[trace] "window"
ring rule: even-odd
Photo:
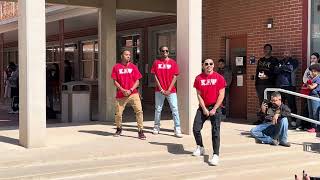
[[[149,72],[151,71],[151,68],[155,59],[160,58],[160,53],[159,48],[162,46],[167,46],[169,49],[169,57],[175,59],[176,59],[176,29],[175,25],[168,25],[166,26],[162,26],[156,27],[153,29],[151,29],[151,32],[149,38],[149,45],[150,43],[149,50],[149,61],[148,59]],[[149,73],[148,75],[148,86],[151,87],[155,87],[155,81],[154,76]]]
[[[134,64],[138,64],[139,67],[141,64],[140,60],[141,62],[140,56],[141,48],[140,35],[130,35],[128,36],[124,36],[120,37],[120,51],[127,50],[129,50],[131,53],[131,58]],[[118,53],[119,57],[118,57],[120,60],[120,52]]]
[[[47,64],[51,64],[55,63],[60,64],[60,57],[59,59],[60,50],[59,46],[48,46],[46,49],[46,62]]]
[[[310,51],[311,53],[316,52],[320,53],[320,0],[313,0],[308,2],[311,2],[311,14],[310,35]]]
[[[98,71],[99,67],[98,52],[99,51],[98,42],[96,41],[87,41],[81,43],[82,51],[81,59],[80,64],[81,70],[80,75],[81,73],[81,79],[86,80],[94,80],[98,79]]]
[[[7,49],[4,51],[3,58],[3,64],[5,69],[8,66],[9,62],[14,62],[12,63],[18,64],[18,50],[16,49]]]
[[[142,60],[142,55],[141,48],[142,50],[141,36],[141,32],[136,32],[131,31],[129,32],[125,32],[119,33],[119,35],[117,38],[117,52],[118,50],[117,56],[119,61],[121,58],[121,51],[126,50],[127,50],[131,52],[131,59],[132,61],[138,68],[143,77],[142,78],[140,81],[140,84],[138,89],[140,94],[143,95],[142,89],[142,85],[145,84],[145,79],[148,79],[145,77],[144,70],[144,63]]]
[[[176,56],[176,31],[171,31],[173,32],[165,32],[161,33],[161,32],[156,34],[157,48],[156,46],[157,52],[157,57],[160,57],[160,53],[159,48],[164,45],[167,46],[168,46],[170,53],[171,54],[169,54],[171,58],[175,58]]]

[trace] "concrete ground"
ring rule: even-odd
[[[47,147],[35,149],[26,149],[18,145],[18,131],[16,127],[4,128],[0,129],[0,179],[62,179],[79,180],[88,179],[92,180],[121,179],[164,179],[168,180],[175,179],[220,179],[224,180],[233,179],[271,180],[276,179],[294,179],[294,174],[301,174],[302,170],[306,170],[311,175],[320,175],[320,155],[318,151],[310,152],[303,151],[303,143],[308,142],[313,143],[320,142],[314,135],[305,132],[289,131],[289,141],[292,142],[292,147],[288,148],[280,146],[275,146],[256,144],[254,140],[248,136],[248,131],[254,126],[227,122],[223,122],[221,128],[221,146],[220,165],[216,167],[209,166],[207,162],[212,153],[210,129],[210,122],[204,125],[203,136],[206,152],[205,157],[194,157],[190,155],[195,147],[193,136],[185,136],[180,139],[173,136],[173,121],[162,121],[162,130],[160,135],[151,134],[153,124],[152,121],[145,122],[147,141],[137,139],[136,123],[132,122],[124,123],[124,131],[122,137],[113,137],[114,129],[113,123],[90,122],[86,124],[49,124],[47,130]]]

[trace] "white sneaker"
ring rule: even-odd
[[[160,130],[160,127],[156,125],[155,125],[153,129],[153,134],[155,135],[159,134]]]
[[[197,146],[197,147],[193,153],[192,155],[195,156],[200,156],[204,155],[205,152],[204,147]]]
[[[180,127],[176,127],[178,128],[175,128],[175,136],[179,138],[182,138],[181,128]]]
[[[209,160],[209,164],[213,166],[217,166],[219,162],[219,156],[215,154],[214,154],[211,160]]]

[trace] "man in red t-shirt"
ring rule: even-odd
[[[116,99],[115,112],[116,110],[115,116],[115,120],[117,128],[116,132],[113,136],[120,136],[122,132],[122,115],[126,105],[128,102],[133,108],[135,113],[138,126],[138,135],[139,139],[147,139],[143,132],[143,114],[141,102],[140,97],[138,93],[137,88],[139,85],[139,80],[142,76],[137,67],[130,62],[131,52],[126,50],[121,53],[121,62],[117,64],[113,67],[111,77],[114,81],[115,86],[117,87]]]
[[[221,75],[213,71],[214,63],[212,59],[207,59],[202,62],[203,72],[195,78],[194,86],[197,91],[197,96],[199,103],[199,107],[196,114],[194,121],[193,128],[193,133],[197,144],[197,148],[193,153],[194,156],[199,156],[204,155],[204,150],[201,133],[201,130],[205,121],[208,119],[210,119],[212,127],[212,137],[213,153],[213,157],[209,160],[209,164],[214,166],[218,165],[219,160],[220,138],[220,130],[221,116],[222,112],[220,107],[223,101],[225,94],[226,81]]]
[[[154,125],[153,134],[158,134],[160,130],[160,123],[161,113],[165,99],[167,99],[169,103],[171,110],[173,118],[174,124],[174,131],[176,137],[182,137],[180,125],[180,120],[179,116],[177,96],[176,91],[175,84],[179,73],[179,69],[177,64],[175,60],[169,58],[169,49],[165,46],[161,46],[159,49],[161,54],[161,58],[155,60],[151,69],[151,73],[155,75],[156,86],[155,91],[155,112]]]

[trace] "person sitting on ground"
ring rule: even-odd
[[[255,138],[258,143],[275,145],[276,146],[280,144],[281,145],[286,147],[290,147],[291,144],[288,141],[287,143],[288,119],[287,117],[290,115],[290,110],[288,106],[282,103],[281,98],[281,94],[278,92],[273,92],[271,95],[271,101],[265,100],[262,103],[261,108],[261,112],[264,113],[264,121],[262,124],[258,125],[252,129],[251,130],[251,135]]]
[[[319,98],[320,92],[320,64],[318,63],[312,65],[309,67],[311,78],[312,76],[312,80],[309,80],[309,82],[307,86],[311,91],[309,95],[315,97]],[[309,118],[319,121],[319,114],[320,106],[320,102],[315,100],[308,100],[309,103],[307,104],[311,106],[309,109],[311,110],[311,113],[309,113],[311,117]],[[317,125],[316,124],[312,124],[312,128],[308,129],[308,132],[313,133],[314,133],[318,130],[319,132],[319,129],[317,129]]]

